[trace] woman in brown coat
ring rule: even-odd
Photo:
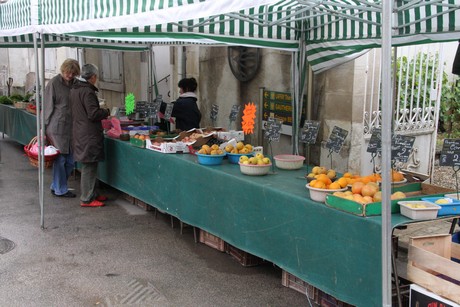
[[[74,161],[71,150],[71,138],[72,130],[71,109],[69,103],[69,95],[71,87],[75,82],[74,78],[80,74],[80,66],[77,60],[71,59],[66,59],[62,64],[60,68],[60,74],[52,78],[45,87],[44,100],[44,113],[46,137],[59,151],[60,153],[54,161],[52,170],[53,176],[50,188],[53,195],[60,197],[74,197],[77,196],[68,189],[68,180],[74,168]]]
[[[99,102],[96,93],[98,90],[95,86],[97,78],[98,70],[96,66],[92,64],[85,64],[81,70],[81,77],[77,83],[73,86],[70,92],[70,101],[72,108],[73,130],[73,151],[75,161],[81,162],[81,206],[86,207],[97,207],[105,205],[102,201],[108,199],[103,196],[98,196],[95,189],[97,177],[97,171],[98,161],[104,160],[104,138],[102,124],[102,120],[107,118],[110,114],[110,110],[100,108]]]

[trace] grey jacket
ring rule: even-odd
[[[73,130],[73,153],[75,161],[87,163],[102,161],[104,158],[104,138],[102,125],[101,121],[109,116],[110,112],[108,109],[101,109],[99,105],[99,101],[96,94],[97,88],[91,84],[85,81],[77,81],[72,88],[70,92],[70,100],[72,108]]]
[[[69,95],[72,84],[68,85],[67,86],[60,74],[51,79],[46,86],[43,103],[44,105],[44,111],[45,131],[47,139],[63,154],[69,154],[71,143],[71,133],[72,129],[71,110],[69,103]]]

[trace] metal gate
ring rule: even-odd
[[[393,53],[395,88],[393,96],[393,133],[412,136],[416,137],[413,149],[409,159],[406,163],[395,164],[395,168],[402,169],[430,176],[435,154],[443,72],[444,72],[443,44],[429,44],[394,48]],[[380,59],[379,52],[374,52],[373,59],[373,65],[368,66],[373,70],[367,74],[373,79],[368,81],[366,86],[367,96],[363,117],[364,134],[365,144],[369,141],[373,128],[380,128],[382,119],[380,97]],[[380,162],[379,156],[372,166],[376,172],[380,172]]]

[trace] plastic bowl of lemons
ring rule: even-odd
[[[245,156],[252,157],[254,155],[252,151],[251,153],[227,153],[227,156],[229,163],[234,164],[238,164],[240,161],[241,156]]]

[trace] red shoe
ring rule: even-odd
[[[81,203],[81,207],[100,207],[105,205],[105,204],[97,200],[94,200],[90,203]]]
[[[108,197],[103,195],[100,195],[96,197],[97,202],[98,201],[102,201],[100,202],[104,201],[107,201],[108,199]]]

